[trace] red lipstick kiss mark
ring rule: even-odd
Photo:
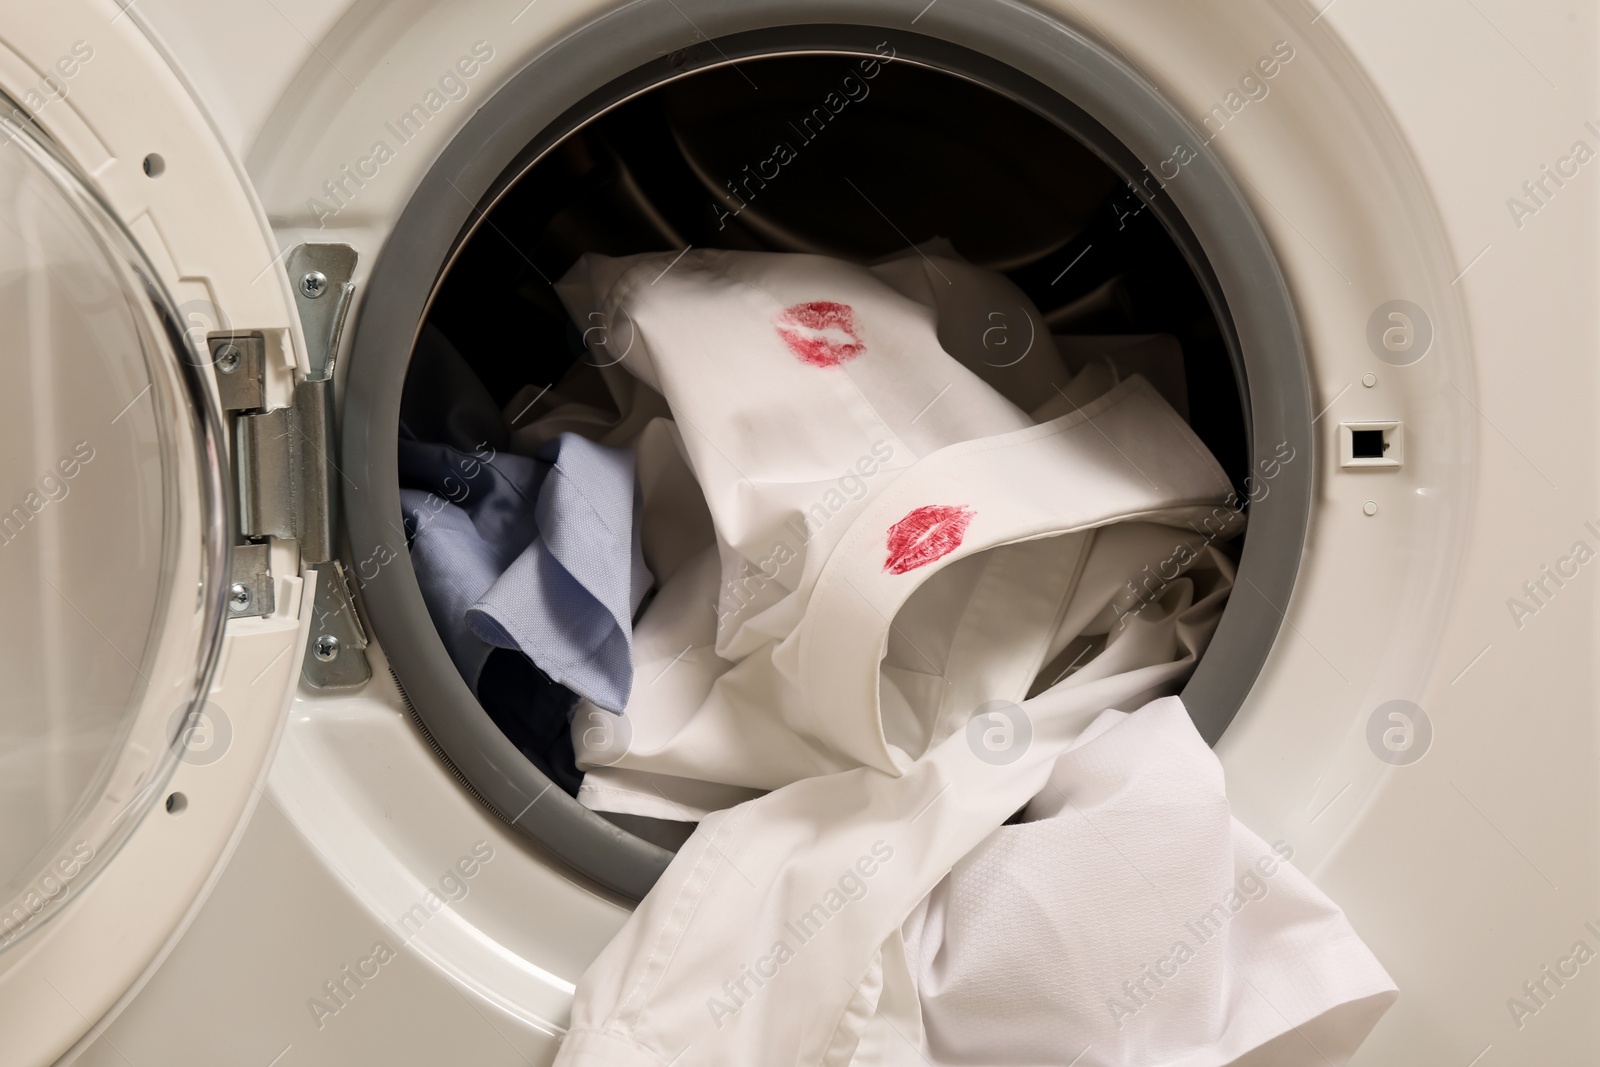
[[[967,528],[975,513],[970,507],[950,505],[926,505],[913,510],[888,530],[887,545],[889,553],[883,570],[900,575],[934,562],[951,553],[961,545]]]
[[[852,308],[845,304],[829,301],[815,301],[794,305],[779,313],[774,322],[778,335],[796,356],[809,365],[820,367],[834,367],[861,354],[866,348],[857,332]]]

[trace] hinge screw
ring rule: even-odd
[[[235,613],[241,613],[247,611],[251,606],[253,599],[250,588],[242,583],[235,583],[230,586],[229,601],[230,610]]]
[[[311,271],[301,277],[299,285],[300,291],[305,297],[313,299],[321,297],[327,289],[328,283],[326,276],[321,271]]]
[[[333,661],[337,656],[339,651],[339,640],[332,635],[324,634],[316,638],[313,645],[313,653],[317,659],[323,662]]]
[[[218,371],[224,374],[233,374],[238,368],[241,361],[241,353],[237,346],[230,343],[219,346],[216,352],[215,364]]]

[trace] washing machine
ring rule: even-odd
[[[1401,996],[1351,1062],[1372,1066],[1600,1063],[1600,701],[1593,662],[1600,527],[1596,307],[1600,123],[1594,7],[1550,2],[1033,0],[339,0],[59,0],[11,5],[0,20],[7,358],[0,514],[5,696],[0,721],[0,1063],[88,1065],[550,1063],[581,974],[669,862],[676,840],[661,826],[604,817],[578,804],[461,680],[426,612],[401,527],[395,452],[413,350],[427,327],[447,332],[512,417],[585,348],[550,296],[550,281],[580,253],[715,247],[815,251],[868,260],[936,236],[1015,279],[1081,353],[1121,353],[1173,393],[1250,505],[1236,590],[1183,698],[1225,768],[1234,813],[1332,896],[1399,986]],[[1026,348],[1021,309],[995,308],[982,326],[1001,354]]]

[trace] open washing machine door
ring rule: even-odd
[[[0,713],[0,1027],[4,1062],[49,1062],[86,1032],[159,956],[204,893],[251,806],[299,667],[304,631],[296,546],[306,529],[254,529],[273,511],[271,451],[291,451],[243,417],[233,429],[241,445],[259,444],[239,512],[235,479],[224,409],[291,409],[298,350],[287,278],[251,193],[184,86],[142,34],[111,5],[75,1],[11,11],[0,34],[0,223],[5,230],[0,307],[9,335],[0,447],[0,589],[5,590],[0,659],[7,687]]]

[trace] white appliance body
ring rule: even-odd
[[[1032,10],[1101,43],[1151,80],[1219,153],[1255,210],[1286,276],[1308,352],[1316,418],[1315,500],[1298,584],[1265,669],[1218,747],[1236,814],[1265,839],[1292,841],[1298,863],[1339,903],[1401,988],[1401,997],[1356,1058],[1361,1065],[1600,1062],[1600,966],[1577,961],[1577,942],[1600,951],[1600,701],[1594,667],[1599,407],[1600,100],[1594,59],[1600,16],[1586,6],[1267,0],[1194,5],[1038,0]],[[452,776],[411,722],[377,642],[367,649],[374,677],[358,691],[319,691],[298,682],[312,608],[287,546],[278,546],[275,615],[231,622],[212,698],[232,719],[232,747],[215,764],[180,763],[168,788],[188,797],[181,817],[154,809],[105,873],[0,965],[0,1063],[154,1064],[547,1063],[554,1055],[578,977],[627,916],[629,902],[576,876],[496,819]],[[71,1],[11,12],[0,29],[0,88],[21,99],[81,39],[95,52],[36,119],[104,192],[182,302],[207,301],[269,339],[269,395],[285,404],[305,345],[278,253],[302,242],[347,242],[359,251],[354,298],[427,169],[488,97],[552,45],[617,6],[598,0],[205,4],[196,0]],[[1341,432],[1390,422],[1404,425],[1404,465],[1384,471],[1341,465]],[[1423,359],[1403,366],[1379,352],[1394,300],[1421,309],[1433,338]],[[684,17],[681,44],[772,24],[764,8],[731,6],[713,18]],[[957,11],[908,3],[891,29],[953,33]],[[1240,84],[1281,41],[1293,51],[1262,95]],[[1385,717],[1395,699],[1423,709],[1429,726]],[[396,138],[396,122],[420,104],[429,116]],[[139,171],[148,152],[166,160],[158,179]],[[832,5],[833,21],[863,21],[847,4]]]

